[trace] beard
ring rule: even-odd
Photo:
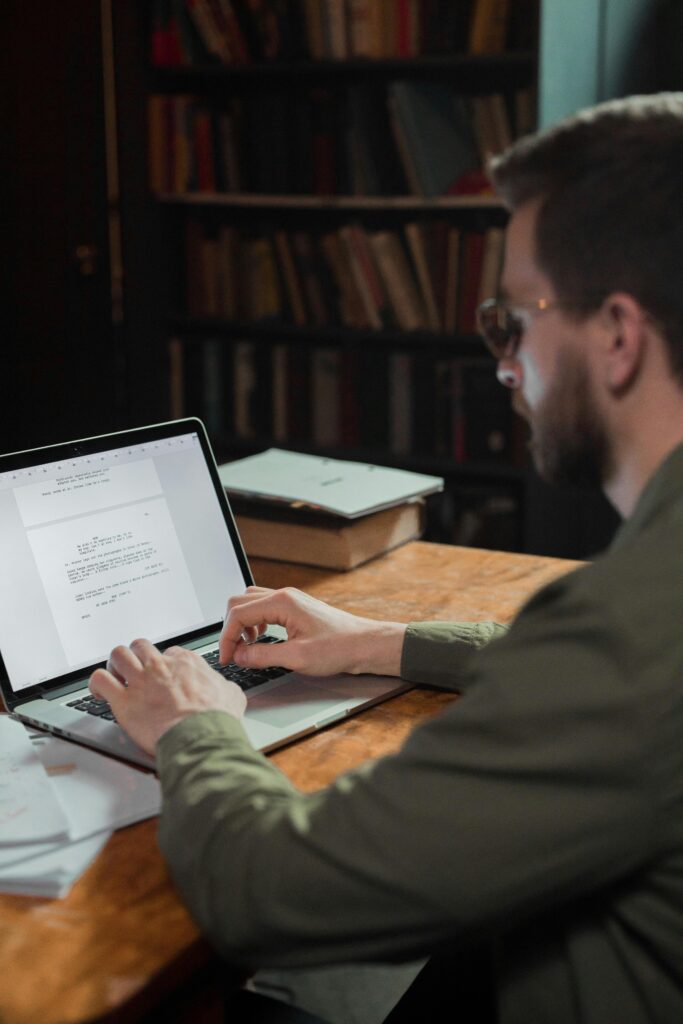
[[[590,378],[585,365],[574,351],[568,348],[564,351],[557,364],[556,381],[533,412],[529,409],[521,395],[517,394],[516,408],[529,422],[531,429],[529,448],[537,471],[544,481],[557,485],[577,487],[590,490],[601,490],[610,472],[611,452],[607,432],[592,391]]]

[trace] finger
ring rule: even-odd
[[[110,703],[117,700],[120,696],[126,692],[126,688],[123,682],[106,669],[98,668],[93,673],[90,678],[89,687],[93,694],[106,700]]]
[[[130,648],[123,645],[119,645],[112,650],[107,664],[107,668],[111,674],[116,676],[122,682],[127,680],[136,673],[142,671],[142,665],[138,657]]]
[[[275,592],[271,589],[252,585],[247,588],[244,594],[234,595],[229,598],[226,614],[226,619],[232,609],[238,606],[253,602],[255,600]],[[268,625],[265,621],[255,625],[244,628],[241,639],[248,643],[253,642],[268,629]]]
[[[257,598],[246,603],[238,603],[231,607],[229,602],[228,610],[221,635],[219,646],[220,663],[225,664],[233,660],[235,650],[238,644],[242,642],[242,637],[246,629],[255,627],[260,630],[267,623],[280,622],[278,608],[277,592],[266,592],[265,596]]]
[[[285,641],[275,644],[238,644],[235,650],[234,659],[239,666],[251,668],[267,668],[276,666],[291,669],[297,669],[300,658],[301,641]]]
[[[174,658],[184,656],[189,653],[188,649],[177,645],[174,645],[167,648],[163,651],[163,656]]]
[[[137,657],[143,667],[147,666],[149,662],[155,659],[159,654],[159,649],[148,640],[143,638],[137,638],[130,643],[130,649]]]
[[[118,672],[112,663],[110,658],[106,664],[106,670],[117,679],[121,682],[125,684],[125,680],[122,675]]]

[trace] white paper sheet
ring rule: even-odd
[[[0,891],[39,896],[63,896],[106,842],[113,830],[158,814],[161,806],[160,784],[156,777],[77,745],[39,732],[27,731],[23,725],[0,715],[0,727],[5,720],[11,723],[14,737],[19,731],[35,762],[36,773],[40,773],[53,805],[62,810],[65,828],[61,839],[0,846]]]
[[[270,449],[262,453],[219,466],[219,476],[224,487],[229,493],[291,504],[301,503],[337,515],[353,518],[396,505],[413,498],[443,490],[444,478],[424,474],[343,460],[338,460],[274,449]]]
[[[34,748],[47,773],[68,818],[70,840],[79,840],[98,832],[116,829],[158,814],[161,806],[161,792],[159,780],[153,774],[144,772],[91,750],[49,735],[41,735],[33,740]]]
[[[153,639],[188,631],[204,622],[201,609],[166,500],[156,498],[124,507],[32,528],[27,535],[68,664],[74,666],[96,662],[115,645],[141,634]]]
[[[107,842],[112,833],[104,832],[74,843],[61,844],[54,849],[31,858],[23,860],[18,864],[8,868],[0,868],[0,892],[45,897],[64,897],[75,882],[91,863]]]
[[[0,856],[18,844],[30,842],[43,842],[68,837],[69,823],[33,746],[23,726],[6,715],[0,715]]]

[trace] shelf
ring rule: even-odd
[[[459,464],[445,456],[423,456],[411,454],[394,454],[383,449],[334,447],[328,448],[303,444],[281,443],[272,438],[252,439],[243,439],[215,433],[212,437],[212,444],[223,459],[229,454],[238,458],[273,447],[334,458],[371,463],[442,476],[451,479],[459,478],[474,479],[496,483],[523,486],[527,479],[527,469],[500,463],[471,462]]]
[[[150,72],[152,88],[167,92],[200,91],[244,83],[250,88],[282,88],[289,78],[300,88],[302,82],[319,82],[343,84],[357,79],[383,81],[394,79],[446,78],[461,91],[489,93],[495,91],[509,91],[527,86],[536,79],[536,59],[532,51],[518,51],[495,55],[454,54],[377,60],[358,58],[346,60],[304,60],[293,62],[262,62],[239,66],[215,65],[201,65],[177,67],[151,67]]]
[[[270,320],[252,323],[176,313],[163,320],[169,336],[173,338],[172,361],[180,383],[175,407],[205,412],[215,449],[222,460],[241,457],[274,446],[301,452],[396,467],[444,476],[452,489],[511,494],[521,509],[527,484],[527,468],[507,462],[484,444],[456,445],[446,422],[453,409],[451,362],[474,387],[490,373],[494,385],[494,363],[476,334],[302,326]],[[466,234],[506,225],[509,213],[495,195],[329,195],[290,193],[283,189],[312,188],[311,181],[292,174],[286,177],[216,178],[221,183],[253,180],[266,188],[281,187],[284,192],[160,192],[150,196],[150,208],[165,212],[168,237],[181,253],[184,228],[188,219],[196,236],[216,240],[223,224],[269,236],[274,226],[318,235],[338,231],[343,224],[358,222],[367,230],[399,231],[410,221],[454,224]],[[368,96],[381,98],[393,80],[437,80],[463,95],[511,94],[534,84],[537,60],[530,51],[491,56],[457,55],[376,60],[364,59],[260,63],[235,68],[221,65],[148,69],[148,91],[201,97],[200,106],[227,112],[230,97],[257,93],[264,110],[269,110],[269,95],[309,96],[317,92],[333,105],[357,85],[368,85]],[[386,421],[384,405],[394,366],[392,352],[410,355],[395,365],[410,372],[404,386],[412,396],[427,393],[429,398],[410,413],[416,419],[405,437]],[[309,392],[315,373],[319,374],[318,415],[326,386],[335,402],[342,385],[350,391],[356,373],[363,373],[361,385],[354,390],[353,409],[339,407],[339,416],[347,415],[352,427],[344,432],[314,428],[314,403]],[[301,390],[301,414],[283,425],[280,404],[276,415],[269,374],[284,373],[288,391]],[[311,361],[309,354],[324,349],[340,351],[346,378],[339,384],[323,359]],[[332,440],[345,436],[355,444],[317,446],[311,434]],[[294,356],[271,365],[269,349],[279,346]],[[483,461],[455,462],[451,449],[483,456]],[[407,435],[416,439],[409,454],[389,450],[390,441],[407,446]],[[387,188],[408,190],[408,178],[394,181],[387,175]],[[440,371],[433,404],[426,388],[435,372]],[[174,177],[158,175],[153,180],[162,188],[173,188]],[[342,177],[325,183],[350,188],[355,179]],[[261,399],[272,407],[272,415],[257,415]],[[271,423],[279,423],[282,442],[270,435]],[[239,386],[240,413],[234,412],[234,390]],[[498,430],[498,419],[489,415],[483,422]],[[235,341],[254,341],[241,352]],[[189,306],[204,309],[197,294]],[[505,442],[506,457],[518,450]],[[337,135],[341,126],[335,121],[329,134]],[[179,306],[180,281],[177,294],[168,297]],[[231,369],[233,348],[240,354]],[[241,437],[231,432],[239,422]],[[212,391],[205,404],[203,388]],[[184,185],[201,179],[185,178]]]
[[[399,196],[354,196],[282,195],[251,193],[159,193],[154,197],[161,203],[196,207],[221,206],[229,208],[309,211],[397,211],[438,213],[456,210],[490,210],[506,212],[502,201],[493,195],[472,195],[427,197],[403,195]]]
[[[210,337],[245,338],[272,343],[281,341],[306,347],[366,347],[370,344],[379,348],[448,354],[453,356],[491,361],[491,357],[477,334],[448,335],[425,331],[408,332],[395,329],[378,331],[353,329],[342,327],[303,327],[287,324],[263,323],[235,323],[216,317],[194,317],[174,316],[167,322],[171,331],[191,343],[200,343]]]

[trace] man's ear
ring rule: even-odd
[[[603,303],[599,315],[599,320],[602,337],[602,352],[605,384],[615,393],[620,393],[629,387],[638,374],[644,356],[648,319],[643,307],[628,293],[616,292],[610,294]]]

